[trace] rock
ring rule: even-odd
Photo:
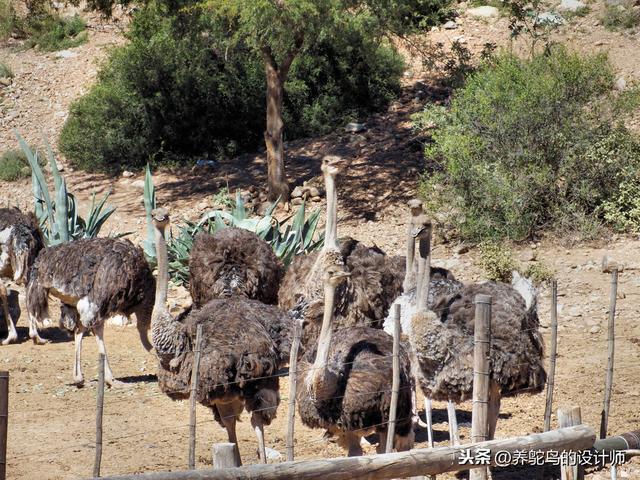
[[[596,326],[591,327],[589,331],[590,333],[595,334],[599,333],[601,331],[601,327],[598,325],[594,325]]]
[[[572,317],[581,317],[582,315],[582,313],[580,307],[576,306],[574,306],[570,308],[568,312],[568,315]]]
[[[130,178],[134,176],[134,173],[126,170],[124,172],[123,170],[122,177],[125,178]]]
[[[302,197],[303,193],[303,191],[301,187],[300,186],[296,186],[291,193],[291,198],[298,198]]]
[[[345,128],[346,132],[351,133],[358,133],[363,131],[367,128],[366,127],[364,123],[358,123],[352,122],[347,124]]]
[[[4,77],[0,78],[0,84],[4,86],[10,86],[12,83],[12,79],[9,77]]]
[[[625,90],[626,86],[626,79],[625,81],[624,77],[619,77],[614,83],[614,87],[616,90],[621,91]]]
[[[586,4],[579,0],[563,0],[558,7],[559,11],[576,12],[585,8]]]
[[[447,21],[443,26],[444,29],[452,30],[458,28],[458,27],[457,23],[451,20],[449,21]]]
[[[131,186],[135,188],[144,189],[145,184],[144,180],[140,179],[132,182],[131,181]]]
[[[270,202],[263,202],[259,204],[258,205],[256,209],[256,214],[261,215],[259,216],[264,216],[266,212],[270,207],[271,206]]]
[[[497,17],[500,15],[498,8],[491,6],[486,5],[473,8],[466,10],[471,16],[484,18]]]
[[[270,460],[278,461],[282,460],[283,457],[281,453],[274,449],[267,447],[265,447],[265,451],[267,459]]]
[[[63,118],[66,117],[67,114],[66,111],[56,111],[54,115],[59,118]]]
[[[292,205],[297,206],[302,204],[303,203],[303,199],[299,197],[295,198],[292,198],[291,203]]]
[[[524,262],[528,262],[535,261],[536,259],[536,253],[535,251],[531,249],[527,249],[522,252],[520,256],[520,260]]]
[[[311,198],[311,201],[315,203],[321,202],[322,198],[319,196],[315,196]]]
[[[320,192],[318,188],[316,187],[310,187],[309,190],[309,196],[312,197],[320,197]]]
[[[70,50],[62,50],[54,53],[54,55],[56,59],[57,58],[64,59],[68,59],[76,57],[79,55],[78,53]]]
[[[206,201],[202,201],[198,203],[196,208],[200,211],[204,211],[208,209],[209,207],[208,203]]]
[[[460,35],[452,38],[453,42],[457,43],[462,44],[466,43],[466,38],[464,35]]]
[[[537,15],[536,20],[536,24],[541,25],[562,25],[565,23],[565,19],[557,13],[553,12],[544,12]]]

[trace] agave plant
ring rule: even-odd
[[[262,217],[252,218],[248,216],[243,201],[238,191],[233,208],[229,211],[217,210],[206,213],[198,222],[187,222],[183,225],[178,227],[178,234],[170,239],[168,243],[169,269],[172,280],[175,284],[184,285],[188,283],[189,274],[188,261],[195,234],[202,232],[214,233],[218,230],[230,226],[250,230],[269,243],[278,257],[288,266],[296,255],[311,252],[321,247],[324,241],[324,233],[316,232],[320,214],[319,210],[314,211],[310,216],[306,218],[304,201],[295,214],[280,222],[273,215],[277,202],[271,204]]]
[[[152,210],[156,208],[156,203],[155,186],[154,186],[149,164],[147,164],[145,174],[143,200],[146,213],[147,237],[143,242],[143,247],[144,253],[148,261],[154,265],[156,262],[156,255],[154,235],[154,228],[151,215]]]
[[[54,196],[50,194],[42,168],[38,159],[38,153],[32,151],[21,136],[16,133],[20,146],[27,157],[32,173],[32,185],[35,207],[35,213],[40,222],[41,227],[46,243],[50,246],[82,238],[93,238],[97,236],[106,221],[116,209],[111,206],[105,206],[110,193],[106,194],[102,200],[96,203],[96,194],[93,192],[91,205],[86,220],[79,215],[76,198],[72,193],[68,192],[65,179],[60,172],[52,150],[48,142],[46,151],[54,182]]]

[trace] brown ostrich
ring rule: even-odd
[[[542,391],[546,381],[546,374],[543,364],[543,340],[540,333],[535,296],[528,305],[522,294],[507,284],[492,282],[467,285],[455,294],[439,296],[430,311],[424,301],[427,292],[429,268],[424,265],[421,269],[424,291],[418,300],[418,310],[413,317],[410,339],[417,360],[418,378],[420,386],[427,398],[452,402],[463,402],[472,396],[473,374],[475,309],[474,300],[476,295],[483,294],[492,296],[491,342],[490,356],[489,439],[494,438],[501,397]],[[427,265],[429,259],[423,256],[420,261]]]
[[[402,287],[402,279],[398,277],[392,264],[393,260],[376,247],[367,247],[361,243],[350,238],[338,240],[337,233],[337,196],[335,182],[335,176],[345,167],[345,161],[339,156],[325,156],[321,167],[325,183],[327,202],[327,212],[324,247],[318,252],[311,254],[297,257],[286,272],[279,291],[279,305],[283,310],[291,312],[294,317],[305,320],[301,351],[315,343],[322,323],[323,275],[329,265],[345,265],[351,276],[338,286],[338,293],[335,305],[333,325],[337,328],[365,325],[376,328],[381,328],[393,300],[400,294]]]
[[[168,281],[167,250],[164,233],[170,219],[165,209],[157,209],[152,212],[155,229],[155,235],[158,260],[158,279],[151,323],[152,341],[159,359],[158,382],[161,390],[173,399],[184,399],[189,397],[193,356],[197,326],[202,324],[203,330],[200,370],[196,390],[197,400],[212,410],[215,418],[227,431],[230,442],[237,444],[235,426],[237,417],[245,408],[251,415],[251,423],[257,435],[261,462],[266,462],[263,427],[271,423],[280,401],[279,392],[279,378],[276,373],[280,357],[278,346],[264,325],[271,323],[285,323],[284,314],[277,307],[242,297],[229,297],[213,299],[201,307],[194,308],[177,319],[173,319],[166,306]],[[240,462],[239,452],[236,447],[236,459]]]
[[[81,350],[84,333],[89,329],[95,334],[100,353],[106,354],[104,339],[104,321],[117,314],[128,316],[135,312],[141,342],[148,351],[152,348],[147,336],[150,323],[154,297],[155,281],[141,249],[125,239],[104,238],[82,239],[48,248],[41,251],[31,271],[27,288],[27,306],[31,327],[37,333],[37,324],[47,316],[49,295],[58,298],[63,305],[61,323],[74,331],[75,345],[74,382],[79,386],[83,385],[84,379],[81,368]],[[110,385],[116,383],[107,359],[105,369],[105,381]]]
[[[279,286],[284,272],[283,265],[267,242],[254,233],[240,228],[230,227],[219,230],[214,234],[200,233],[195,237],[190,256],[190,292],[195,306],[202,306],[212,299],[233,296],[241,296],[268,304],[276,304]]]
[[[0,299],[8,333],[7,338],[2,341],[2,345],[6,345],[15,341],[18,337],[14,323],[10,315],[8,305],[8,293],[2,279],[8,279],[20,285],[25,284],[30,270],[39,252],[44,246],[44,239],[38,225],[37,220],[33,214],[24,215],[18,208],[0,208]],[[30,336],[36,344],[42,342],[37,331],[30,327]]]
[[[341,266],[327,264],[323,281],[324,285],[323,319],[316,351],[308,350],[299,364],[296,398],[299,406],[299,414],[303,423],[312,428],[323,428],[336,437],[339,444],[348,450],[349,456],[362,455],[360,443],[362,437],[376,431],[381,438],[376,451],[381,454],[385,450],[391,392],[393,338],[380,329],[359,326],[334,332],[333,320],[336,288],[351,275]],[[394,443],[398,451],[411,449],[413,442],[411,391],[412,384],[408,356],[403,349],[401,353],[400,385],[397,412],[397,420]]]

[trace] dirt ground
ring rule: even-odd
[[[609,434],[620,433],[640,428],[640,303],[640,278],[637,273],[640,244],[638,238],[623,235],[606,242],[565,247],[549,239],[534,247],[538,259],[556,270],[559,287],[559,338],[555,406],[581,405],[584,422],[598,430],[602,408],[607,351],[606,332],[610,277],[600,272],[599,261],[606,252],[629,267],[620,277],[616,332],[616,364]],[[19,324],[21,343],[0,348],[0,368],[11,371],[8,453],[8,479],[70,479],[91,477],[94,451],[97,348],[91,336],[85,340],[83,363],[87,384],[82,390],[70,385],[74,343],[56,328],[43,331],[52,343],[39,347],[28,342],[24,316]],[[360,138],[337,133],[287,144],[289,178],[296,185],[319,179],[319,157],[335,144],[348,144],[354,161],[340,180],[339,235],[351,235],[369,244],[375,243],[390,254],[403,254],[405,202],[416,194],[418,174],[424,169],[421,141],[411,130],[410,115],[423,105],[412,85],[422,74],[416,65],[407,78],[405,93],[387,112],[367,120],[368,129]],[[187,465],[188,402],[173,402],[159,392],[155,379],[156,363],[154,355],[143,350],[135,328],[109,325],[106,330],[106,343],[114,374],[126,384],[105,393],[103,475],[183,469]],[[56,58],[56,54],[18,50],[15,45],[0,46],[0,57],[9,63],[16,74],[13,85],[0,91],[0,150],[15,146],[12,129],[17,127],[30,141],[38,139],[42,131],[55,141],[73,100],[87,90],[108,47],[122,42],[118,28],[92,19],[89,44],[73,49],[74,58]],[[233,190],[264,184],[265,170],[263,153],[257,152],[207,170],[160,171],[154,175],[160,204],[171,208],[173,222],[196,218],[211,206],[211,196],[223,185]],[[145,230],[140,173],[131,178],[114,178],[74,171],[67,166],[65,172],[71,190],[85,203],[92,191],[111,192],[110,202],[118,208],[105,229],[131,232],[131,240],[140,242]],[[596,24],[601,7],[594,4],[589,16],[575,19],[557,35],[583,51],[609,51],[613,64],[628,81],[640,78],[639,36],[613,33]],[[544,409],[544,394],[505,399],[496,437],[501,438],[541,431]],[[506,42],[506,19],[478,20],[462,15],[457,29],[431,32],[432,41],[449,41],[461,35],[476,50],[486,41]],[[449,267],[463,282],[482,279],[475,250],[459,255],[455,245],[438,244],[434,250],[434,264]],[[296,459],[343,456],[341,448],[323,439],[321,431],[309,429],[296,422]],[[197,468],[211,465],[210,445],[227,439],[206,408],[198,407]],[[282,379],[282,402],[276,421],[266,429],[267,446],[285,456],[287,378]],[[0,185],[0,201],[30,209],[30,180]],[[240,450],[245,463],[256,463],[256,440],[246,414],[239,426]],[[445,405],[436,403],[434,416],[437,444],[449,444]],[[546,341],[549,336],[549,291],[543,288],[540,294],[540,316]],[[463,442],[468,442],[471,406],[467,403],[457,406]],[[640,462],[636,460],[618,470],[619,478],[640,479]],[[531,472],[519,474],[497,471],[495,478],[533,478]],[[442,100],[443,92],[429,86],[426,98]],[[416,447],[426,447],[426,433],[419,430]],[[184,300],[182,292],[172,291],[175,303]],[[589,476],[593,479],[609,478],[605,471]],[[517,246],[516,256],[532,245]]]

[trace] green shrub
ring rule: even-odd
[[[60,138],[59,148],[74,166],[88,170],[117,171],[125,167],[140,168],[148,162],[187,162],[196,157],[232,156],[262,144],[266,113],[264,66],[263,59],[241,42],[230,43],[224,26],[207,15],[206,9],[178,9],[178,13],[156,3],[149,3],[135,16],[128,34],[129,44],[114,50],[100,72],[97,84],[83,97],[73,104]],[[366,35],[366,25],[354,22],[344,26],[344,36],[318,39],[313,54],[298,57],[289,74],[284,101],[287,140],[302,135],[324,132],[385,106],[397,93],[403,68],[400,56],[389,46],[378,47]]]
[[[480,256],[480,264],[487,278],[490,280],[506,282],[510,282],[512,278],[512,271],[519,269],[511,251],[507,246],[499,244],[495,242],[488,241],[479,244]]]
[[[16,28],[17,21],[18,21],[14,7],[11,0],[0,0],[0,40],[5,40],[13,33]]]
[[[552,227],[567,233],[592,231],[602,217],[599,209],[603,202],[616,196],[621,182],[640,165],[638,143],[625,128],[611,121],[618,113],[611,95],[613,73],[604,56],[580,56],[555,47],[549,53],[524,60],[509,54],[501,54],[470,77],[465,87],[455,94],[449,110],[431,107],[417,117],[418,125],[436,125],[432,143],[426,147],[426,155],[432,167],[422,183],[422,192],[432,212],[447,208],[460,236],[474,240],[507,238],[517,240],[525,239],[541,228]]]
[[[30,170],[26,155],[20,150],[9,150],[4,152],[0,156],[0,180],[9,182],[17,180],[21,178],[25,178],[30,176]]]
[[[0,62],[0,78],[13,78],[14,74],[12,70],[9,65],[1,61]]]
[[[607,5],[602,21],[603,25],[610,30],[615,30],[630,29],[640,25],[640,10],[634,9],[634,2],[628,0],[620,5]]]
[[[542,262],[535,262],[528,265],[522,274],[527,278],[531,280],[536,284],[539,284],[551,281],[555,276],[555,271],[549,266]]]
[[[56,14],[47,13],[27,18],[25,30],[28,36],[27,46],[37,46],[43,50],[50,51],[61,50],[78,46],[87,42],[86,23],[80,16],[76,15],[69,17],[62,17]]]

